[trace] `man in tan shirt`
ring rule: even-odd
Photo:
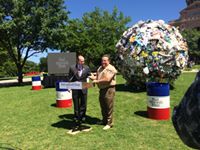
[[[111,65],[109,55],[104,55],[102,58],[101,66],[98,68],[96,76],[94,75],[96,74],[93,74],[89,77],[94,81],[92,82],[97,84],[99,89],[100,89],[99,94],[99,100],[101,108],[102,116],[103,117],[102,124],[106,125],[105,126],[103,129],[105,130],[110,129],[113,125],[113,110],[115,91],[116,79],[116,75],[117,71],[114,66]]]

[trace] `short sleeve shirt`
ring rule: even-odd
[[[112,77],[110,81],[111,82],[105,83],[99,83],[97,84],[100,89],[102,89],[112,86],[116,85],[116,77],[117,71],[114,66],[113,67],[110,63],[106,68],[102,68],[104,67],[100,66],[97,71],[98,76],[98,80],[101,79],[105,78],[106,77]]]

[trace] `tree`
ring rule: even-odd
[[[32,61],[28,60],[27,60],[24,66],[23,74],[24,73],[31,72],[36,71],[34,72],[39,72],[39,65]]]
[[[199,45],[200,37],[200,31],[196,29],[186,29],[188,30],[184,30],[182,33],[183,36],[187,41],[189,49],[189,53],[190,59],[195,61],[196,63],[200,63],[200,49],[198,43]]]
[[[6,51],[2,49],[0,49],[0,59],[1,57],[0,62],[0,77],[4,76],[5,72],[4,71],[4,66],[3,68],[4,63],[6,60]]]
[[[86,13],[83,15],[82,19],[78,19],[70,20],[68,24],[66,29],[67,31],[67,39],[63,46],[64,51],[67,51],[76,52],[79,54],[83,54],[86,58],[87,63],[92,67],[96,67],[99,63],[100,58],[103,54],[107,53],[111,55],[112,56],[114,56],[115,52],[115,46],[117,42],[126,28],[126,24],[130,21],[130,17],[124,17],[123,13],[118,11],[116,7],[111,14],[107,11],[103,11],[98,8],[95,8],[94,12]]]
[[[65,38],[65,30],[66,22],[68,19],[68,13],[65,8],[63,0],[28,0],[30,1],[24,0],[0,0],[0,47],[6,50],[12,60],[15,64],[17,68],[18,79],[19,83],[23,83],[23,75],[22,77],[23,68],[28,58],[34,55],[48,50],[49,49],[59,49],[59,46]]]
[[[10,61],[6,61],[6,63],[5,61],[1,67],[2,71],[2,76],[12,77],[13,76],[17,76],[17,68],[15,66],[14,62]]]
[[[10,58],[9,58],[6,50],[0,48],[0,59],[1,57],[0,62],[0,75],[1,77],[8,76],[15,76],[17,75],[16,71],[17,73],[16,67],[13,65],[15,65]]]
[[[7,59],[7,54],[6,50],[0,48],[0,59],[1,57],[0,62],[0,66],[4,65],[3,64]]]
[[[0,52],[0,59],[1,57],[0,64],[0,76],[4,77],[5,76],[9,76],[7,77],[13,76],[17,76],[17,68],[16,68],[14,63],[8,56],[4,50],[3,50],[1,51]],[[23,73],[25,73],[35,71],[39,71],[39,66],[34,62],[27,60],[25,64],[23,69]]]
[[[39,66],[40,72],[47,72],[48,71],[47,66],[47,58],[46,57],[42,57],[41,59],[40,57],[40,61]]]

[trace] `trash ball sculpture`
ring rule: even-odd
[[[161,20],[156,21],[150,20],[145,21],[140,21],[124,32],[121,38],[116,45],[117,51],[117,59],[116,64],[119,70],[123,76],[126,80],[128,84],[132,85],[140,89],[145,88],[145,82],[166,82],[173,83],[177,77],[181,74],[182,69],[187,65],[188,55],[188,50],[186,41],[183,38],[178,29],[172,26],[167,24]]]

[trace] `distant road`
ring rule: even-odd
[[[10,80],[4,80],[0,81],[0,87],[3,86],[16,85],[17,85],[18,81],[17,79],[12,79]],[[29,78],[23,78],[23,82],[27,84],[32,82],[32,78],[31,77]],[[43,77],[41,77],[41,80],[43,80]]]
[[[189,71],[185,71],[185,70],[182,72],[187,73],[192,73],[190,72],[196,73],[200,71],[197,69],[193,69]]]

